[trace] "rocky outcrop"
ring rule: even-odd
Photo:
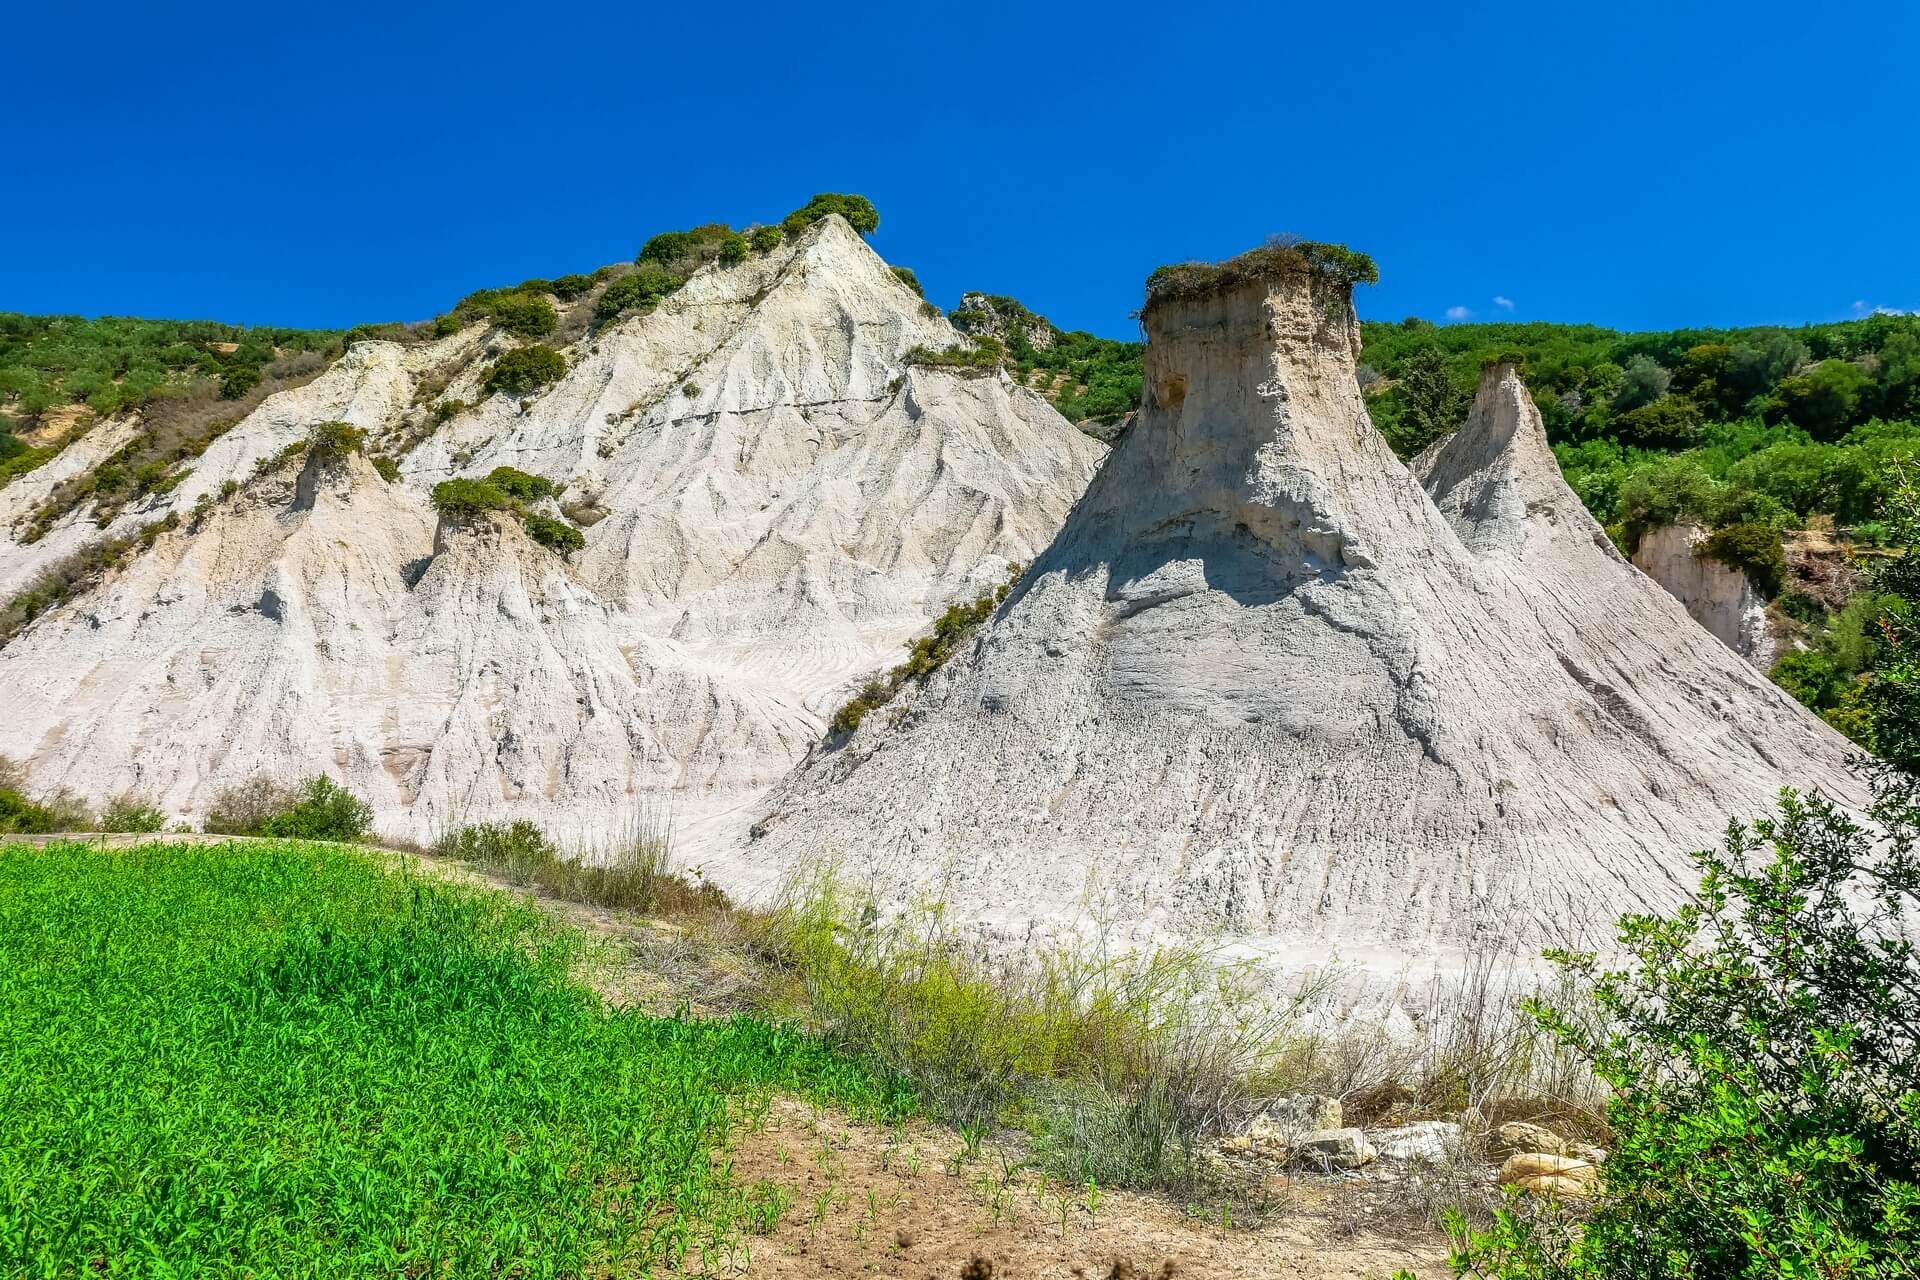
[[[1740,569],[1697,553],[1709,534],[1697,525],[1683,524],[1658,527],[1643,534],[1633,553],[1632,563],[1679,600],[1694,620],[1761,671],[1769,671],[1779,655],[1780,643],[1768,619],[1765,599]]]
[[[1767,811],[1783,783],[1859,796],[1842,740],[1691,622],[1678,604],[1618,556],[1559,476],[1534,407],[1511,369],[1489,370],[1467,427],[1409,473],[1370,426],[1355,375],[1358,328],[1343,290],[1298,271],[1149,304],[1144,408],[1064,527],[971,646],[934,676],[921,696],[873,713],[844,747],[818,750],[763,806],[754,853],[771,870],[832,858],[893,903],[928,894],[985,929],[1097,928],[1136,936],[1226,936],[1245,952],[1292,969],[1340,960],[1382,972],[1451,965],[1468,942],[1604,942],[1622,910],[1673,904],[1690,885],[1687,850],[1717,840],[1729,815]]]
[[[38,785],[67,785],[96,801],[130,786],[193,818],[224,784],[260,770],[288,780],[326,769],[373,802],[379,831],[428,839],[455,822],[526,816],[572,840],[611,843],[643,812],[672,815],[683,855],[726,881],[726,853],[751,801],[804,754],[844,695],[953,601],[971,599],[1048,543],[1104,453],[1035,395],[1000,378],[905,367],[906,351],[961,341],[836,215],[764,255],[704,268],[650,312],[628,316],[566,348],[567,375],[532,396],[485,395],[485,370],[517,341],[479,324],[430,344],[362,343],[310,384],[269,398],[211,445],[179,486],[96,530],[84,506],[31,547],[0,542],[0,573],[21,582],[91,539],[137,530],[171,513],[186,521],[81,599],[48,613],[0,651],[0,686],[20,691],[0,728],[0,753],[26,760]],[[514,521],[437,526],[426,496],[435,482],[505,464],[554,480],[567,507],[596,515],[571,562],[529,541]],[[339,467],[253,478],[257,465],[335,419],[366,429],[370,448],[400,459],[401,481],[389,486],[358,456]],[[37,472],[0,496],[10,510],[38,500]],[[113,438],[103,423],[74,447],[107,448]],[[435,401],[470,405],[436,423]]]
[[[1036,351],[1050,350],[1054,345],[1059,332],[1048,320],[1035,314],[1013,298],[976,292],[962,294],[960,305],[952,314],[953,324],[962,331],[974,336],[991,337],[1008,344],[1016,333]]]

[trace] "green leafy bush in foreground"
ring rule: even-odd
[[[319,424],[310,432],[309,446],[314,455],[324,462],[337,462],[350,454],[364,452],[368,434],[364,429],[345,422],[331,421]]]
[[[58,818],[46,807],[31,800],[17,788],[0,786],[0,834],[44,834],[61,830]]]
[[[653,1273],[741,1246],[748,1198],[709,1157],[734,1116],[782,1088],[871,1115],[895,1115],[908,1105],[902,1092],[801,1035],[761,1021],[691,1022],[612,1009],[570,978],[587,944],[510,897],[384,871],[368,855],[336,846],[285,844],[0,850],[0,1111],[0,1271],[24,1275],[546,1276]]]
[[[1882,760],[1870,766],[1873,800],[1864,825],[1822,797],[1784,793],[1777,817],[1730,826],[1724,847],[1694,855],[1703,880],[1693,900],[1670,915],[1629,915],[1620,926],[1628,967],[1604,970],[1593,956],[1558,954],[1561,965],[1595,992],[1598,1022],[1534,1004],[1540,1023],[1581,1054],[1616,1093],[1608,1109],[1613,1138],[1599,1197],[1586,1213],[1512,1204],[1486,1232],[1468,1232],[1456,1216],[1456,1273],[1516,1280],[1550,1277],[1677,1280],[1912,1277],[1920,1266],[1920,960],[1911,931],[1920,894],[1920,633],[1914,610],[1920,587],[1913,548],[1920,540],[1920,504],[1904,484],[1893,515],[1908,552],[1875,577],[1883,597],[1873,634],[1888,651],[1864,691]]]
[[[530,502],[557,495],[559,490],[552,480],[525,472],[513,467],[502,465],[494,468],[487,476],[485,482],[512,498],[524,502]]]
[[[935,350],[923,345],[916,345],[908,350],[901,359],[905,365],[914,366],[988,370],[998,368],[1005,356],[1005,348],[1000,340],[991,336],[982,335],[972,338],[970,345]]]

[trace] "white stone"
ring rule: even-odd
[[[1358,1169],[1374,1161],[1379,1154],[1363,1131],[1357,1128],[1341,1128],[1307,1133],[1294,1144],[1292,1159],[1295,1164],[1324,1172]]]
[[[271,397],[208,449],[174,493],[122,515],[104,534],[127,533],[235,480],[247,486],[198,526],[168,534],[81,599],[50,612],[0,651],[0,752],[27,761],[36,786],[68,786],[97,801],[128,787],[153,795],[170,813],[197,817],[220,788],[259,770],[287,780],[327,770],[373,803],[378,831],[426,840],[458,822],[528,817],[574,844],[609,846],[635,825],[673,820],[678,854],[736,891],[762,882],[743,844],[749,803],[807,750],[854,685],[902,659],[902,645],[949,605],[987,591],[1048,543],[1106,450],[1001,376],[905,367],[907,349],[959,342],[841,219],[831,216],[770,254],[703,270],[650,314],[630,316],[566,349],[570,370],[557,385],[525,399],[480,394],[485,368],[515,341],[477,326],[423,347],[363,342],[309,384]],[[506,464],[545,476],[607,510],[570,564],[497,520],[435,535],[430,486]],[[387,486],[362,459],[298,483],[294,471],[252,482],[253,467],[329,419],[354,423],[401,460],[402,484]],[[0,541],[0,580],[21,581],[101,533],[79,511],[34,547]],[[442,396],[475,404],[437,428],[425,416]],[[21,481],[0,496],[16,515],[45,489]],[[71,448],[97,453],[115,438],[103,424]]]
[[[1646,532],[1633,552],[1632,563],[1681,601],[1691,616],[1711,633],[1762,671],[1770,670],[1779,655],[1780,644],[1768,620],[1765,600],[1743,571],[1696,553],[1709,534],[1692,523],[1659,527]]]
[[[1470,943],[1536,956],[1542,944],[1607,945],[1622,912],[1675,906],[1693,883],[1688,851],[1718,841],[1728,818],[1769,812],[1782,785],[1820,786],[1846,803],[1864,797],[1844,740],[1692,622],[1678,602],[1621,559],[1560,477],[1534,406],[1511,368],[1485,378],[1468,426],[1409,473],[1370,426],[1353,369],[1359,328],[1345,302],[1288,282],[1149,308],[1144,407],[1061,531],[996,615],[911,705],[810,756],[766,801],[757,826],[768,861],[800,869],[828,859],[890,904],[937,896],[955,919],[1019,937],[1029,927],[1100,931],[1110,939],[1206,938],[1291,969],[1340,962],[1394,980],[1416,966],[1457,966]]]
[[[1460,1125],[1442,1121],[1422,1121],[1375,1132],[1369,1135],[1375,1147],[1384,1158],[1406,1163],[1442,1164],[1457,1158],[1463,1147],[1463,1133]]]

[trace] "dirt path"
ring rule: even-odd
[[[915,1280],[1037,1280],[1048,1277],[1124,1280],[1188,1277],[1231,1280],[1382,1280],[1404,1267],[1430,1280],[1446,1276],[1446,1246],[1414,1188],[1391,1170],[1350,1178],[1272,1176],[1264,1183],[1263,1203],[1223,1220],[1219,1205],[1183,1206],[1163,1197],[1059,1184],[1024,1164],[1016,1150],[988,1141],[973,1151],[950,1129],[917,1120],[895,1128],[859,1122],[797,1099],[779,1096],[735,1125],[725,1149],[715,1154],[749,1196],[781,1210],[765,1231],[723,1256],[690,1260],[689,1273],[759,1277],[867,1276]],[[608,955],[586,977],[614,1002],[660,1010],[727,1011],[710,968],[673,965],[679,926],[549,897],[415,850],[380,850],[428,874],[528,895],[552,915],[608,943]],[[0,841],[86,840],[112,847],[152,842],[225,840],[197,835],[80,835],[0,837]]]
[[[1061,1185],[1017,1164],[1011,1153],[988,1143],[970,1159],[958,1134],[919,1122],[896,1130],[855,1123],[792,1099],[777,1099],[763,1117],[738,1126],[724,1154],[737,1184],[763,1196],[771,1185],[788,1205],[768,1235],[748,1240],[748,1256],[712,1260],[717,1274],[742,1265],[751,1277],[868,1276],[921,1280],[1064,1278],[1157,1280],[1161,1277],[1320,1280],[1389,1276],[1403,1266],[1434,1280],[1447,1275],[1444,1242],[1428,1228],[1396,1233],[1372,1225],[1405,1217],[1389,1184],[1352,1180],[1275,1180],[1256,1222],[1221,1222],[1218,1208],[1183,1207],[1160,1197]]]

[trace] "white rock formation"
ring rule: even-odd
[[[700,860],[808,747],[844,694],[950,603],[973,597],[1047,544],[1104,453],[1035,395],[996,376],[904,366],[908,349],[960,341],[837,216],[768,254],[702,271],[651,313],[626,318],[567,350],[569,371],[559,383],[525,400],[479,393],[487,362],[513,342],[478,326],[424,347],[364,342],[311,384],[271,398],[208,449],[179,488],[97,530],[83,508],[32,547],[0,542],[0,572],[21,583],[89,539],[133,531],[236,480],[249,486],[0,649],[0,687],[11,691],[0,752],[27,761],[37,785],[67,785],[97,800],[132,785],[196,816],[222,786],[261,770],[289,780],[326,768],[370,799],[381,831],[427,838],[453,823],[523,815],[578,841],[610,842],[642,814],[672,813],[684,857]],[[503,520],[436,534],[427,490],[451,474],[482,475],[501,463],[546,476],[603,512],[571,566]],[[402,483],[387,486],[365,462],[250,480],[255,466],[327,419],[353,422],[402,461]],[[442,395],[476,407],[429,431],[427,402]],[[22,512],[46,492],[15,487],[3,496]]]
[[[1234,940],[1247,952],[1292,969],[1339,959],[1378,971],[1454,964],[1471,938],[1536,951],[1541,942],[1599,942],[1622,909],[1669,904],[1688,886],[1687,850],[1717,841],[1729,814],[1760,814],[1788,782],[1858,797],[1843,740],[1691,622],[1678,604],[1618,556],[1559,477],[1533,405],[1510,369],[1485,380],[1468,427],[1422,461],[1431,496],[1370,427],[1355,375],[1358,329],[1345,296],[1297,277],[1148,307],[1145,406],[1062,530],[973,644],[933,677],[922,694],[873,713],[846,745],[818,750],[764,804],[751,854],[771,875],[830,859],[893,902],[933,894],[962,919],[1015,934],[1036,926]]]
[[[1763,672],[1771,669],[1781,647],[1766,614],[1766,601],[1741,570],[1696,553],[1708,536],[1707,531],[1691,523],[1654,528],[1643,535],[1632,557],[1633,564],[1676,597],[1699,624]]]

